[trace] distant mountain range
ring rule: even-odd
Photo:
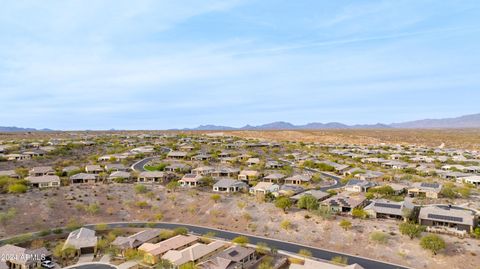
[[[247,125],[243,127],[238,128],[226,126],[208,125],[202,125],[192,129],[182,129],[185,130],[212,130],[216,131],[239,130],[286,130],[315,129],[390,129],[394,128],[413,129],[441,129],[450,128],[454,129],[469,128],[480,128],[480,112],[479,114],[467,115],[455,118],[435,119],[428,119],[413,121],[399,123],[385,124],[380,123],[374,124],[365,124],[347,125],[339,122],[321,123],[315,122],[302,125],[295,125],[291,123],[282,121],[274,122],[256,126]]]
[[[390,129],[395,128],[402,129],[444,129],[449,128],[453,129],[472,128],[480,128],[480,113],[478,114],[466,115],[461,117],[440,119],[426,119],[399,123],[385,124],[380,123],[374,124],[365,124],[347,125],[339,122],[321,123],[315,122],[302,125],[295,125],[291,123],[282,121],[274,122],[256,126],[248,125],[238,128],[226,126],[210,125],[201,125],[195,128],[188,129],[188,128],[181,130],[207,130],[216,131],[239,130],[293,130],[308,129],[312,130],[331,129]],[[54,131],[50,129],[21,128],[19,127],[0,127],[0,132],[37,132]]]
[[[50,129],[40,129],[30,128],[12,127],[4,127],[0,126],[0,132],[31,132],[48,131],[54,131]]]

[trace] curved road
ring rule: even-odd
[[[200,226],[185,224],[159,222],[152,226],[151,223],[143,222],[118,222],[114,223],[106,223],[111,228],[125,228],[130,227],[133,225],[145,226],[149,223],[148,227],[167,229],[174,229],[180,227],[188,228],[190,233],[201,235],[211,232],[215,233],[215,237],[227,240],[231,240],[236,237],[241,236],[247,236],[251,244],[256,244],[260,242],[266,243],[269,247],[273,247],[277,249],[293,253],[298,253],[300,249],[306,249],[311,251],[313,257],[318,259],[329,260],[336,256],[343,256],[348,258],[348,263],[351,264],[356,263],[362,266],[366,269],[408,269],[410,268],[398,265],[347,254],[313,247],[291,242],[282,241],[274,239],[257,236],[241,233]],[[84,227],[95,229],[95,224],[84,225]]]
[[[131,166],[132,170],[139,172],[141,172],[145,171],[144,166],[149,162],[159,157],[147,157],[135,163]]]

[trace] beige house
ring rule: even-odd
[[[179,235],[155,244],[149,243],[145,243],[141,245],[138,249],[144,252],[143,262],[150,265],[154,265],[159,262],[162,255],[171,250],[181,250],[192,245],[193,244],[198,241],[198,237],[189,235],[188,236],[182,235]]]
[[[164,172],[158,171],[145,171],[140,173],[137,179],[137,182],[146,183],[166,183],[173,179],[175,176],[172,174]]]
[[[199,175],[193,174],[185,174],[179,181],[182,187],[195,187],[201,185],[203,177]]]
[[[31,187],[37,188],[60,187],[60,179],[58,176],[54,175],[46,175],[42,176],[30,176],[25,179],[30,183]]]
[[[258,179],[260,175],[260,172],[253,170],[243,170],[239,173],[238,178],[238,180],[245,181],[249,181]]]
[[[197,243],[193,245],[182,250],[170,250],[163,255],[161,258],[168,261],[175,266],[178,267],[187,263],[191,262],[196,263],[200,261],[205,260],[214,255],[225,248],[225,243],[218,241],[214,241],[208,244]]]
[[[31,250],[9,244],[7,244],[0,247],[0,268],[11,269],[31,269],[40,268],[41,264],[41,261],[46,259],[51,258],[52,254],[46,248],[42,248]]]
[[[442,189],[442,185],[438,183],[437,183],[418,182],[413,184],[412,188],[408,188],[408,195],[411,197],[423,197],[437,199]]]

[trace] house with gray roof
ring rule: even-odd
[[[50,166],[41,166],[39,167],[35,167],[29,170],[29,175],[35,177],[37,177],[49,175],[55,175],[55,170]]]
[[[414,208],[414,205],[408,200],[397,202],[392,201],[384,199],[378,199],[373,201],[364,208],[368,215],[374,218],[391,218],[396,219],[407,220]]]
[[[302,197],[308,195],[312,196],[313,197],[319,202],[324,200],[328,198],[330,195],[329,193],[319,190],[309,190],[302,192],[295,195],[289,198],[297,202]]]
[[[126,250],[130,249],[134,249],[139,247],[145,243],[154,243],[158,242],[158,240],[160,233],[160,229],[147,229],[149,230],[144,230],[136,233],[127,237],[123,236],[119,236],[115,238],[111,245],[112,246],[120,251],[119,255],[122,257]]]
[[[79,255],[83,254],[94,253],[96,252],[96,247],[98,239],[94,230],[82,227],[78,229],[71,232],[67,238],[64,244],[63,249],[70,247],[76,249]]]
[[[70,181],[73,183],[95,183],[97,178],[97,176],[93,174],[83,173],[80,173],[73,175],[70,177]]]
[[[369,189],[377,185],[376,183],[364,180],[350,179],[348,182],[344,187],[345,190],[351,192],[367,192],[368,190]]]
[[[227,192],[227,193],[244,191],[248,190],[248,186],[245,182],[232,179],[228,178],[222,178],[217,181],[213,186],[213,191],[218,192]]]
[[[478,217],[475,210],[468,209],[456,206],[448,205],[428,205],[430,206],[425,206],[420,209],[419,215],[418,219],[420,224],[428,227],[444,228],[447,232],[449,229],[454,230],[464,231],[469,233],[473,231],[477,227],[478,221]]]
[[[25,178],[29,183],[32,187],[37,188],[61,187],[60,186],[60,179],[58,176],[54,175],[46,175],[42,176],[30,176],[26,178]]]

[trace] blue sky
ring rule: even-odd
[[[311,122],[386,123],[427,118],[449,117],[480,112],[480,1],[462,1],[362,1],[218,0],[86,1],[42,1],[4,0],[0,9],[0,126],[15,126],[62,129],[156,129],[194,127],[201,124],[240,126],[247,124],[261,124],[280,120],[300,124]]]

